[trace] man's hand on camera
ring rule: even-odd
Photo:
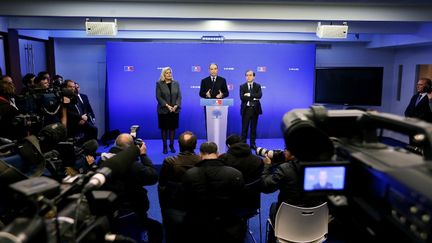
[[[268,154],[266,154],[263,160],[264,164],[270,165],[272,163],[271,159],[266,155]]]
[[[63,99],[63,104],[69,104],[70,102],[70,98],[64,96]]]
[[[95,158],[91,155],[86,155],[85,158],[88,165],[92,165],[95,161]]]
[[[141,146],[139,147],[140,151],[140,155],[146,155],[146,152],[147,150],[145,142],[142,142]]]

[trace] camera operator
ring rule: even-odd
[[[302,183],[301,179],[302,173],[300,165],[300,161],[306,162],[321,161],[327,161],[331,159],[334,153],[334,146],[331,140],[324,132],[312,125],[307,124],[300,124],[284,134],[286,147],[283,152],[284,158],[282,162],[273,161],[266,155],[264,161],[265,165],[262,177],[262,189],[264,193],[272,193],[279,189],[278,202],[272,204],[269,213],[269,217],[274,224],[274,222],[277,210],[282,202],[297,206],[308,207],[318,206],[327,199],[320,196],[307,196],[302,193]],[[273,229],[270,227],[268,238],[270,243],[275,241]]]
[[[147,213],[149,206],[149,201],[147,195],[147,191],[143,186],[156,184],[158,179],[158,173],[149,157],[147,157],[147,147],[143,142],[140,148],[140,155],[139,160],[132,164],[131,168],[126,172],[127,176],[114,178],[107,184],[107,189],[113,191],[118,195],[120,202],[124,205],[129,204],[132,210],[137,214],[141,221],[142,226],[146,229],[148,229],[148,235],[150,242],[162,242],[163,235],[162,231],[162,227],[160,223],[152,219],[148,218]],[[115,142],[115,146],[110,149],[108,153],[102,153],[101,157],[102,162],[108,159],[131,146],[135,146],[133,137],[129,134],[124,133],[118,136]]]
[[[19,114],[18,108],[15,105],[11,100],[15,94],[15,88],[12,82],[5,81],[1,80],[0,83],[0,128],[1,126],[0,133],[0,137],[12,139],[16,139],[17,134],[13,125],[13,121],[15,116]]]

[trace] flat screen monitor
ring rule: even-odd
[[[303,170],[303,188],[302,188],[304,192],[338,192],[345,191],[346,187],[347,167],[347,162],[323,162],[325,163],[317,162],[313,162],[315,163],[305,164],[302,166]]]
[[[348,105],[380,106],[382,97],[383,75],[383,67],[329,67],[327,68],[317,68],[315,78],[314,99],[315,103],[329,104]]]

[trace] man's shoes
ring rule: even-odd
[[[170,147],[170,151],[171,153],[175,153],[177,151],[173,148],[175,147],[171,144],[168,146]]]
[[[168,154],[168,150],[166,145],[164,145],[163,150],[163,154]]]

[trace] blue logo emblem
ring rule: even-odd
[[[213,118],[216,119],[220,119],[221,115],[222,117],[222,112],[219,110],[214,110],[212,113]]]

